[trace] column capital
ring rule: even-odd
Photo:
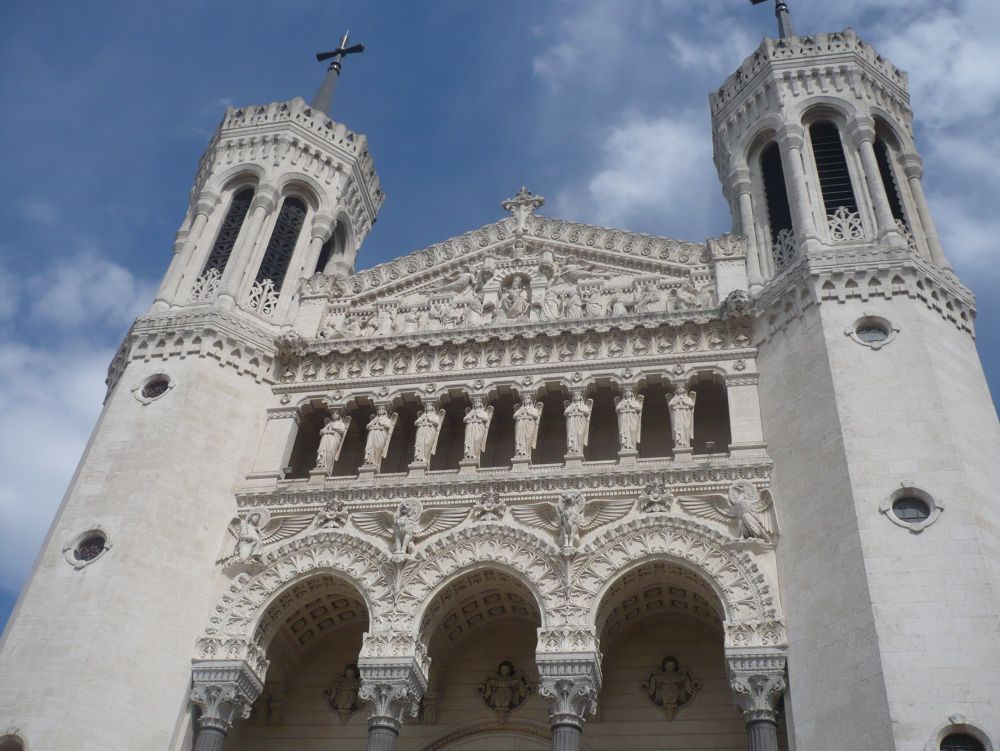
[[[200,194],[195,204],[196,213],[208,216],[212,213],[221,200],[219,195],[211,191],[203,190]]]
[[[276,186],[269,184],[261,184],[256,189],[250,210],[252,212],[258,208],[263,208],[266,212],[270,212],[275,209],[280,194]]]
[[[752,187],[750,171],[748,167],[739,167],[732,170],[729,174],[726,181],[729,189],[734,195],[747,194],[751,193]]]
[[[553,727],[570,726],[581,730],[584,721],[596,713],[598,695],[602,681],[599,653],[590,652],[572,653],[536,653],[536,662],[540,675],[539,695],[548,700],[550,707],[550,722]]]
[[[785,123],[777,132],[777,136],[779,144],[783,149],[796,149],[801,150],[804,144],[805,136],[805,128],[799,124],[793,123]]]
[[[202,710],[198,722],[200,728],[212,728],[224,734],[228,732],[236,720],[248,718],[254,703],[262,691],[262,683],[252,669],[242,660],[232,661],[199,661],[192,666],[192,687],[189,700]]]
[[[921,156],[915,152],[908,152],[900,155],[899,159],[905,175],[908,180],[916,178],[917,179],[922,178],[923,170],[923,164]]]
[[[755,653],[727,653],[727,661],[731,688],[738,707],[742,712],[746,723],[763,721],[775,723],[777,719],[776,706],[788,686],[785,678],[786,654],[779,652],[757,652]]]
[[[311,230],[311,235],[312,239],[317,239],[324,243],[332,236],[336,220],[332,215],[324,211],[319,211],[314,215]]]
[[[358,697],[370,703],[369,729],[386,728],[397,734],[406,717],[416,717],[419,709],[419,703],[427,688],[426,672],[417,655],[410,657],[393,658],[361,657],[357,662],[362,681]]]
[[[865,115],[859,115],[852,118],[847,124],[847,133],[852,142],[857,146],[865,142],[873,143],[876,137],[875,124],[873,117]]]

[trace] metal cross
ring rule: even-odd
[[[779,37],[784,38],[795,36],[795,31],[792,22],[788,5],[782,0],[775,0],[775,14],[778,21]],[[752,5],[758,5],[768,0],[751,0]]]
[[[345,32],[336,50],[316,54],[316,59],[321,62],[330,59],[331,61],[322,85],[315,95],[311,104],[312,108],[329,114],[333,99],[334,93],[342,67],[342,60],[346,55],[364,52],[364,44],[356,44],[348,47],[349,32]]]

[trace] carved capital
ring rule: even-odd
[[[792,149],[800,150],[803,148],[805,136],[805,129],[800,125],[793,123],[787,123],[778,130],[777,135],[780,146],[783,152]]]
[[[190,701],[202,710],[198,722],[200,728],[213,728],[225,733],[229,731],[236,720],[247,718],[262,689],[262,682],[244,661],[206,661],[195,663],[192,669],[192,685]]]
[[[905,175],[909,179],[921,179],[923,172],[923,165],[921,156],[915,152],[903,153],[899,158]]]
[[[251,213],[257,209],[262,208],[269,213],[273,211],[277,205],[279,194],[278,188],[272,185],[264,184],[257,187],[250,209]]]
[[[416,717],[419,709],[419,703],[427,688],[426,674],[416,658],[388,659],[367,658],[361,657],[358,664],[362,681],[358,697],[370,704],[369,727],[386,727],[398,733],[406,717]]]
[[[200,194],[196,202],[195,206],[197,214],[203,214],[209,217],[221,200],[219,195],[213,192],[205,190]]]
[[[311,230],[311,237],[325,243],[332,235],[335,222],[335,218],[331,215],[325,212],[320,211],[314,215]]]
[[[750,193],[752,189],[751,177],[749,169],[745,167],[741,167],[733,170],[727,178],[728,188],[733,195],[739,195],[743,193]]]
[[[763,721],[775,723],[777,719],[777,705],[787,687],[785,675],[786,658],[783,652],[768,652],[764,653],[731,653],[727,655],[731,688],[735,700],[747,723]]]
[[[876,135],[874,119],[869,116],[858,116],[849,121],[847,125],[847,133],[850,139],[856,146],[866,142],[874,142]]]
[[[536,653],[536,661],[540,674],[539,695],[548,700],[550,707],[550,721],[552,726],[565,725],[581,728],[584,721],[595,714],[597,709],[597,699],[601,684],[600,654],[594,652],[579,652],[575,653]]]

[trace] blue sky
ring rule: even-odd
[[[333,0],[109,2],[6,3],[0,13],[0,138],[6,147],[0,182],[0,470],[0,625],[7,619],[100,409],[106,366],[132,319],[146,308],[166,266],[200,154],[229,103],[244,105],[311,96],[324,74],[312,53],[334,47],[345,26],[369,50],[347,61],[333,116],[368,137],[388,200],[358,259],[366,267],[501,218],[500,202],[524,184],[549,200],[542,213],[687,239],[722,233],[731,225],[712,164],[707,96],[775,27],[771,6],[752,7],[746,0],[630,0],[367,2]],[[994,394],[1000,386],[1000,265],[995,258],[1000,229],[1000,133],[995,124],[1000,116],[1000,4],[993,0],[801,0],[792,6],[803,34],[852,27],[911,75],[918,141],[925,159],[925,184],[947,252],[979,299],[978,342]]]

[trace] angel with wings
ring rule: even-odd
[[[457,273],[443,279],[441,285],[435,290],[435,294],[454,293],[456,298],[462,298],[473,293],[479,293],[493,276],[495,272],[495,262],[491,259],[486,259],[483,264],[478,267],[473,271],[468,267],[464,267]]]
[[[626,515],[634,504],[631,500],[597,501],[587,503],[584,495],[579,492],[562,494],[558,503],[541,503],[511,507],[511,512],[518,521],[529,526],[537,527],[558,533],[560,546],[565,554],[571,554],[580,545],[580,534],[618,520]]]
[[[482,452],[485,448],[486,441],[494,410],[494,406],[485,407],[482,397],[473,397],[471,408],[467,408],[463,421],[465,425],[464,459],[474,459],[478,461]]]
[[[341,410],[334,409],[331,416],[325,419],[323,427],[320,431],[320,442],[317,452],[317,456],[315,470],[325,470],[328,475],[332,474],[334,465],[339,457],[352,418],[343,416]]]
[[[515,424],[515,456],[529,456],[536,446],[541,415],[544,406],[542,402],[533,402],[531,395],[525,395],[522,399],[522,405],[514,412],[513,417]]]
[[[736,523],[736,534],[739,539],[747,539],[769,542],[773,540],[776,531],[771,509],[773,503],[769,494],[761,495],[751,482],[744,480],[738,480],[731,485],[727,496],[715,495],[703,499],[693,498],[682,498],[679,503],[687,512],[726,524]]]
[[[443,424],[445,413],[443,409],[435,411],[433,402],[425,402],[424,411],[415,421],[416,431],[413,460],[415,464],[428,464],[435,453],[439,437]]]
[[[590,419],[593,407],[593,399],[584,400],[582,392],[573,392],[572,401],[564,401],[564,416],[566,421],[567,439],[567,453],[581,455],[588,444]]]
[[[245,516],[234,518],[229,527],[229,531],[236,539],[233,553],[225,562],[256,563],[261,562],[264,548],[269,545],[298,534],[307,528],[311,520],[310,516],[286,517],[272,521],[267,507],[254,510]]]
[[[615,398],[616,410],[618,421],[620,451],[635,451],[641,439],[641,418],[644,396],[637,396],[632,388],[625,388],[623,396]]]
[[[368,431],[364,456],[364,463],[373,466],[378,470],[382,461],[387,454],[389,445],[398,417],[398,413],[394,413],[389,417],[386,406],[379,405],[375,414],[366,427]]]
[[[366,533],[391,540],[393,553],[399,555],[407,555],[412,552],[414,545],[422,539],[438,532],[443,532],[461,523],[468,513],[467,509],[453,508],[424,511],[421,501],[414,499],[409,499],[400,503],[395,514],[385,511],[354,513],[352,518],[356,526]]]

